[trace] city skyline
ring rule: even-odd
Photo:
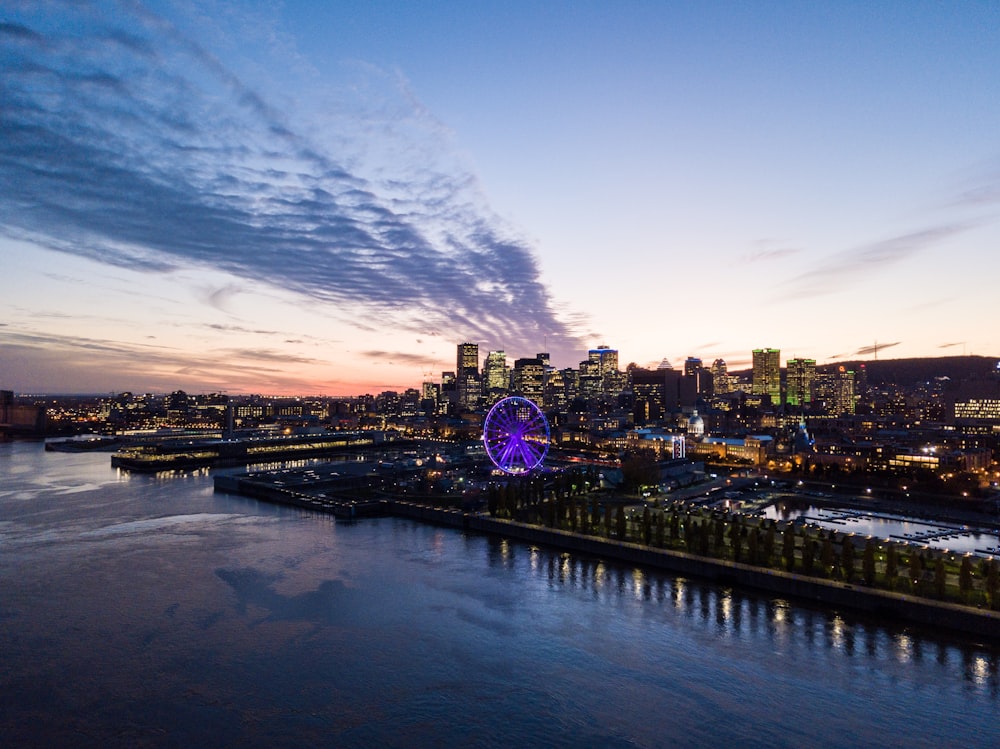
[[[577,366],[588,350],[607,343],[641,366],[723,358],[733,370],[750,369],[752,349],[772,344],[788,359],[815,359],[817,366],[879,355],[912,357],[1000,353],[1000,336],[990,324],[1000,225],[1000,105],[1000,8],[988,5],[719,4],[708,7],[501,4],[338,5],[216,3],[196,12],[180,2],[70,4],[14,4],[0,20],[3,105],[0,120],[0,247],[7,289],[0,305],[0,387],[25,392],[169,391],[347,395],[413,387],[455,366],[455,344],[467,340],[515,358],[547,350],[557,368]]]

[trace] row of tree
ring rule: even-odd
[[[519,502],[518,490],[498,490],[495,502],[491,496],[491,511],[494,515],[576,532],[764,567],[776,568],[814,577],[838,580],[969,604],[985,604],[1000,611],[1000,565],[996,560],[955,555],[872,538],[863,539],[829,530],[768,520],[736,513],[715,512],[678,503],[663,509],[644,507],[641,512],[630,513],[624,503],[582,492],[588,480],[581,474],[567,483],[574,490],[527,495],[544,497],[536,502]]]

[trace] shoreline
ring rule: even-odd
[[[868,587],[862,584],[817,578],[796,573],[604,538],[461,511],[438,508],[400,500],[387,500],[389,514],[464,530],[509,537],[516,540],[692,576],[723,584],[737,585],[830,606],[838,606],[934,628],[940,628],[985,638],[993,645],[1000,644],[1000,612]]]

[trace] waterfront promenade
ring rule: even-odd
[[[362,500],[332,497],[327,492],[303,491],[301,487],[286,487],[246,475],[215,477],[216,490],[237,493],[263,500],[334,515],[339,518],[352,520],[366,516],[388,514],[475,532],[490,534],[594,557],[609,559],[735,586],[742,586],[834,607],[845,607],[937,629],[949,629],[1000,642],[1000,612],[891,590],[883,590],[858,582],[822,578],[786,570],[639,543],[491,516],[486,513],[434,506],[387,496]],[[346,483],[341,489],[351,489]]]

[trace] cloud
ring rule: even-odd
[[[977,223],[973,221],[944,223],[834,254],[812,269],[793,278],[781,285],[780,298],[808,298],[836,292],[862,280],[867,276],[884,271],[893,266],[904,262],[921,252],[975,227]]]
[[[438,367],[441,363],[441,358],[439,357],[395,351],[383,351],[374,350],[361,352],[361,355],[382,362],[407,364],[412,365],[429,366]]]
[[[308,393],[317,391],[317,382],[289,373],[301,368],[287,365],[317,365],[316,369],[328,369],[329,363],[304,357],[288,355],[267,349],[223,349],[207,354],[196,354],[150,343],[133,343],[5,328],[0,337],[4,356],[0,358],[0,383],[31,383],[32,392],[64,392],[67,375],[75,392],[105,392],[124,389],[168,392],[177,388],[237,392],[258,392],[266,388],[269,392]]]
[[[404,139],[408,129],[438,127],[398,80],[379,93],[392,105],[382,121],[370,112],[339,112],[328,125],[345,129],[344,135],[319,141],[285,108],[283,99],[245,85],[238,74],[168,21],[135,6],[102,15],[67,3],[57,26],[40,17],[10,19],[0,29],[4,70],[0,93],[0,232],[114,266],[152,273],[192,267],[209,268],[281,288],[350,313],[357,325],[373,328],[442,329],[457,337],[535,342],[547,337],[551,349],[575,350],[580,346],[556,313],[531,249],[486,207],[471,174],[409,155],[396,174],[365,175],[352,167],[362,158],[346,146],[354,137],[402,154],[434,147],[434,141]],[[210,291],[205,300],[222,310],[235,286]],[[398,141],[374,142],[381,131]]]
[[[942,349],[960,346],[964,346],[966,342],[950,342],[952,343],[939,344],[938,348]]]
[[[781,248],[763,249],[750,252],[743,257],[744,262],[751,263],[767,262],[774,261],[793,256],[802,252],[801,248],[786,247]]]
[[[897,346],[902,342],[892,342],[890,343],[877,343],[872,345],[861,347],[853,355],[864,355],[877,354],[878,351]]]

